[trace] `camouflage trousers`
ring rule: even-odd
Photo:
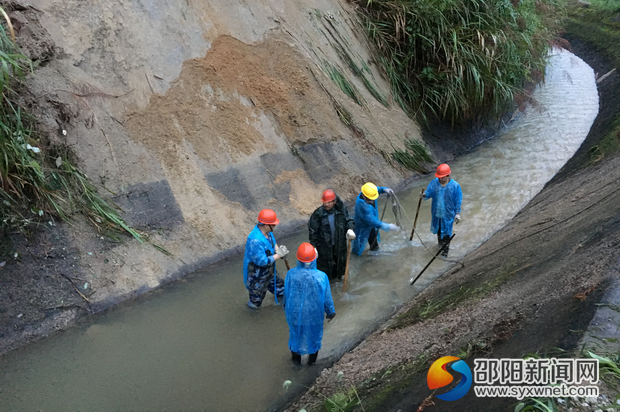
[[[262,302],[266,295],[267,291],[277,295],[277,299],[281,304],[284,299],[283,297],[284,289],[284,280],[277,276],[274,276],[274,265],[266,267],[251,267],[248,269],[254,269],[248,275],[248,282],[249,298],[250,302],[259,307],[261,306]]]

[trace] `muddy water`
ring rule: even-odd
[[[405,231],[384,234],[380,252],[352,258],[348,293],[343,294],[339,283],[331,284],[338,316],[327,325],[318,366],[297,368],[291,365],[287,348],[288,331],[283,312],[270,295],[259,312],[245,307],[247,299],[241,276],[241,255],[140,298],[93,317],[83,324],[0,358],[0,410],[88,411],[129,410],[237,410],[264,410],[281,403],[292,393],[303,389],[329,360],[344,353],[393,312],[450,267],[450,262],[436,260],[414,286],[409,286],[410,278],[417,275],[430,259],[436,244],[436,236],[429,233],[430,202],[423,202],[414,241],[408,240],[419,192],[430,180],[430,175],[397,196],[406,211]],[[573,154],[586,136],[598,110],[598,98],[593,71],[578,58],[567,52],[560,52],[553,57],[547,72],[545,85],[535,91],[536,107],[530,107],[506,127],[499,137],[478,147],[475,151],[452,162],[453,178],[461,184],[464,193],[462,223],[457,226],[449,259],[457,260],[486,240],[512,217],[530,200]],[[306,237],[306,232],[279,241],[293,251]],[[287,393],[281,386],[285,379],[293,382]],[[394,221],[389,206],[385,220]],[[278,262],[280,272],[284,273],[284,264]]]

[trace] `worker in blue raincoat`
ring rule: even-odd
[[[290,269],[286,275],[284,288],[286,321],[289,327],[289,349],[292,354],[293,361],[301,365],[301,355],[309,354],[308,365],[315,364],[322,343],[324,316],[329,321],[334,318],[336,314],[333,301],[328,277],[325,273],[316,269],[317,255],[316,249],[309,243],[305,242],[300,245],[297,251],[297,267]]]
[[[449,250],[449,242],[452,235],[453,223],[460,223],[460,216],[462,200],[462,191],[460,185],[450,177],[451,171],[450,166],[444,163],[438,166],[435,174],[436,178],[429,183],[426,190],[422,192],[421,197],[426,200],[432,198],[433,200],[431,208],[432,215],[431,226],[431,233],[437,234],[439,247],[446,245],[441,255],[447,258]]]
[[[378,187],[372,183],[368,182],[363,185],[360,193],[357,197],[354,214],[354,232],[356,237],[352,242],[352,252],[361,255],[365,248],[367,241],[370,245],[370,250],[378,250],[380,240],[379,229],[386,231],[401,229],[397,225],[389,223],[382,222],[379,218],[377,199],[381,193],[393,194],[392,189],[385,187]]]
[[[246,304],[251,308],[256,309],[260,307],[265,296],[268,291],[276,295],[276,302],[283,297],[284,282],[276,273],[275,260],[287,257],[288,251],[286,247],[277,245],[273,232],[274,228],[279,222],[275,212],[270,209],[262,209],[259,214],[257,224],[247,238],[245,249],[243,267],[244,283],[249,292],[249,300]]]

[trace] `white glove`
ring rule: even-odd
[[[275,251],[278,256],[282,259],[286,257],[287,256],[289,252],[285,245],[280,245],[278,246],[277,246]]]
[[[424,189],[421,191],[420,198],[424,198],[425,196],[425,191]]]
[[[357,237],[356,236],[353,230],[349,229],[348,230],[346,233],[346,239],[349,240],[353,240]]]
[[[454,222],[456,223],[454,224],[458,224],[460,222],[461,218],[460,219],[460,214],[457,213],[455,216]]]
[[[319,260],[318,259],[318,250],[315,248],[314,248],[316,256],[315,259]]]
[[[389,195],[393,195],[394,193],[392,189],[390,188],[386,188],[385,191],[386,194]]]
[[[388,230],[391,231],[399,231],[400,229],[400,227],[395,224],[390,224],[392,223],[388,224]]]

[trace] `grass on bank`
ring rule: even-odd
[[[377,86],[367,77],[368,73],[372,78],[372,73],[367,65],[359,55],[354,59],[353,52],[350,47],[350,43],[344,35],[342,34],[337,25],[329,15],[324,16],[320,11],[316,10],[317,16],[321,21],[325,29],[331,35],[326,37],[342,61],[351,71],[354,75],[360,79],[371,95],[385,107],[389,106],[387,99],[379,90]]]
[[[454,121],[499,115],[528,82],[538,81],[544,72],[550,40],[556,35],[564,11],[564,0],[524,0],[512,2],[508,0],[353,0],[357,5],[368,34],[378,48],[380,61],[392,86],[394,97],[407,113],[422,120],[429,116]]]
[[[568,15],[564,25],[566,30],[587,44],[590,49],[594,50],[607,61],[611,62],[612,67],[616,69],[616,76],[620,76],[620,2],[615,0],[590,0],[590,7],[584,7],[576,1],[570,1],[568,9]],[[620,110],[610,120],[609,129],[601,141],[590,149],[590,162],[595,162],[609,155],[620,151]],[[599,78],[606,73],[598,73]],[[611,81],[607,79],[602,81]]]
[[[413,171],[423,173],[427,172],[427,166],[434,162],[428,148],[418,141],[414,139],[405,140],[406,150],[403,151],[399,150],[395,150],[392,154],[392,158],[408,169]]]
[[[85,174],[77,169],[72,161],[74,157],[70,149],[63,146],[48,146],[37,138],[34,119],[17,104],[18,94],[10,87],[22,78],[25,71],[32,71],[32,66],[27,57],[21,54],[13,41],[10,22],[6,16],[7,26],[0,24],[0,219],[0,229],[6,233],[14,230],[27,232],[32,225],[48,223],[53,226],[53,217],[69,221],[74,214],[81,213],[99,230],[125,231],[142,243],[142,236],[127,225],[118,213],[119,209],[99,195],[97,191]],[[0,7],[0,14],[7,15]]]
[[[482,298],[487,296],[501,285],[509,281],[513,276],[526,267],[518,267],[517,262],[508,262],[505,266],[496,270],[494,274],[490,276],[489,280],[483,283],[472,280],[471,286],[462,285],[458,288],[452,287],[450,292],[444,296],[437,299],[418,300],[411,308],[394,319],[393,323],[390,325],[390,329],[400,329],[428,319],[434,318],[443,313],[466,302],[473,303]]]
[[[605,382],[605,383],[620,396],[620,354],[611,354],[606,356],[597,354],[590,351],[583,351],[579,357],[597,359],[599,362],[599,378]],[[541,397],[539,398],[530,398],[518,403],[515,407],[514,412],[530,412],[534,411],[547,412],[557,412],[579,408],[579,402],[574,401],[572,406],[570,398],[553,398]],[[612,400],[608,406],[598,405],[597,410],[607,410],[607,407],[612,408],[616,406]]]
[[[359,105],[364,107],[364,103],[359,91],[355,85],[346,77],[343,71],[324,59],[323,64],[323,68],[329,75],[332,80],[345,94]]]

